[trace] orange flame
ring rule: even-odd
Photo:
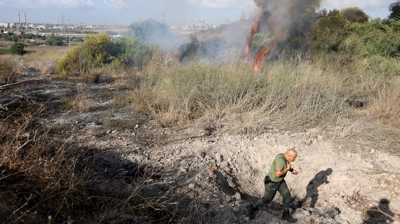
[[[255,72],[259,72],[264,65],[265,57],[268,56],[271,51],[275,46],[275,43],[273,42],[272,41],[270,45],[268,48],[265,46],[260,47],[260,48],[255,54],[253,70]]]
[[[263,46],[256,52],[254,56],[254,60],[253,71],[256,72],[260,71],[264,65],[265,59],[270,53],[275,46],[276,46],[274,42],[272,41],[268,47],[267,46]],[[267,14],[266,15],[267,12],[263,10],[257,20],[254,21],[255,23],[251,28],[249,36],[247,38],[247,44],[245,49],[246,53],[246,62],[248,62],[251,46],[253,39],[254,35],[260,32],[260,26],[263,19]]]
[[[257,21],[255,21],[255,23],[251,28],[249,36],[247,38],[247,43],[245,51],[246,51],[246,62],[250,53],[250,51],[252,40],[254,35],[259,32],[260,28],[261,19],[264,15],[264,13],[263,11]]]

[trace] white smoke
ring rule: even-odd
[[[263,16],[261,17],[260,30],[264,33],[269,37],[273,37],[281,41],[286,40],[290,30],[298,17],[306,8],[312,7],[319,10],[322,0],[262,0],[254,0],[255,4],[264,12]]]

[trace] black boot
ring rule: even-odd
[[[289,212],[289,210],[284,210],[282,214],[282,218],[280,219],[285,220],[291,223],[296,223],[297,221],[297,219],[293,218]]]
[[[253,204],[249,203],[251,204],[247,204],[246,206],[247,210],[247,215],[249,218],[250,219],[254,219],[256,215],[256,210],[258,209],[254,207]]]

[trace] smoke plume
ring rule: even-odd
[[[319,8],[322,0],[254,0],[255,4],[261,9],[261,15],[259,19],[260,25],[259,30],[268,37],[273,37],[279,41],[283,41],[287,38],[291,28],[295,21],[298,17],[306,8],[313,7],[317,9]]]
[[[319,8],[322,0],[254,0],[255,4],[260,8],[261,12],[255,23],[251,28],[249,36],[247,38],[246,53],[247,55],[246,60],[248,60],[253,43],[253,38],[257,33],[261,33],[270,42],[268,47],[266,46],[260,46],[254,55],[254,61],[253,70],[256,72],[261,70],[264,64],[265,58],[273,51],[276,46],[284,46],[285,44],[290,38],[295,39],[296,33],[291,31],[295,29],[295,24],[304,28],[304,24],[299,23],[300,14],[311,8],[314,10]]]

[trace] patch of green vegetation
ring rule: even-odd
[[[116,43],[112,42],[106,33],[102,33],[95,35],[88,35],[84,42],[67,50],[66,52],[56,63],[55,69],[58,77],[79,76],[81,75],[89,81],[97,82],[101,74],[101,70],[109,67],[115,70],[118,70],[127,66],[137,67],[141,69],[148,63],[154,50],[150,45],[138,41],[137,39],[124,37],[118,40]]]
[[[10,47],[9,52],[10,54],[23,55],[27,53],[27,51],[23,48],[25,48],[25,44],[21,43],[15,43]]]

